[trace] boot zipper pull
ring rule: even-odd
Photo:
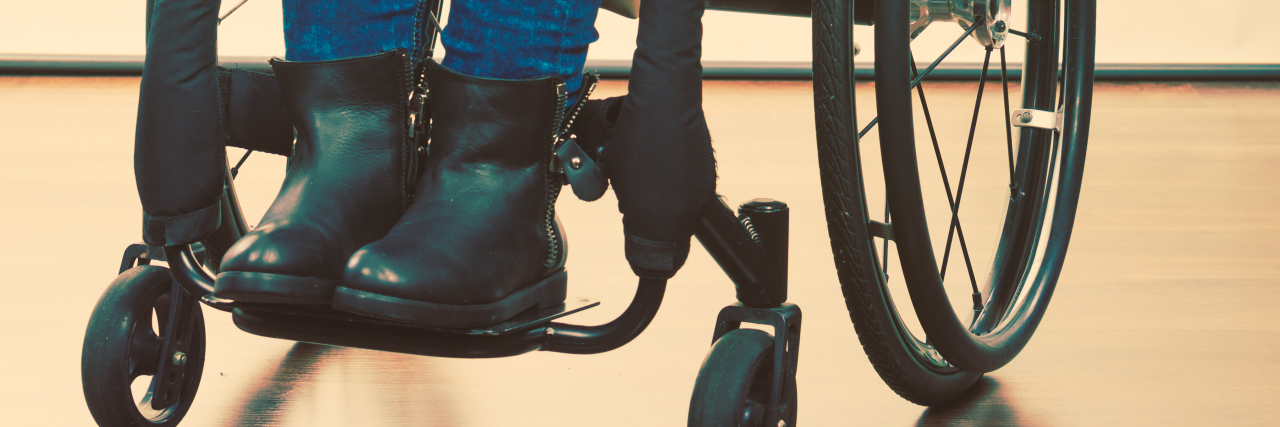
[[[551,164],[552,173],[563,174],[564,170],[560,163],[560,158],[556,155],[561,149],[566,140],[570,137],[571,127],[598,83],[599,79],[597,74],[592,72],[584,72],[584,84],[579,96],[573,106],[569,107],[565,114],[559,114],[558,123],[552,150],[553,156]],[[566,103],[567,97],[565,86],[562,82],[558,87],[559,103],[562,105]]]
[[[551,135],[552,141],[550,155],[549,169],[553,174],[557,174],[561,173],[558,160],[555,155],[556,151],[559,147],[562,141],[561,127],[565,120],[567,93],[566,85],[561,81],[556,83],[556,101],[551,130]]]
[[[608,179],[601,167],[577,144],[576,139],[571,136],[563,141],[556,153],[565,182],[570,185],[575,196],[584,201],[593,201],[598,199],[604,194],[608,187]]]

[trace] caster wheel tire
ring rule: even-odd
[[[86,332],[82,356],[82,383],[86,402],[95,421],[102,426],[173,426],[178,424],[188,411],[194,399],[201,377],[205,353],[205,334],[203,317],[198,304],[193,307],[194,322],[181,390],[181,397],[170,407],[159,410],[151,408],[151,380],[159,364],[170,304],[172,277],[167,268],[148,266],[136,266],[119,275],[103,294],[93,312]]]
[[[765,426],[768,415],[769,398],[773,385],[773,337],[763,331],[751,329],[740,329],[729,332],[714,343],[699,372],[690,405],[688,426],[693,427],[748,427]],[[795,426],[798,396],[794,375],[787,375],[788,384],[784,391],[783,423],[787,426]]]

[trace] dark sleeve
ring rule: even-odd
[[[156,245],[175,245],[192,243],[216,230],[220,220],[219,204],[225,170],[224,132],[221,121],[221,106],[216,70],[216,33],[219,0],[156,0],[152,11],[147,44],[147,53],[141,85],[137,120],[134,162],[136,183],[143,208],[143,238],[146,243]]]
[[[608,150],[609,174],[623,214],[626,256],[635,273],[641,277],[666,278],[673,276],[686,260],[694,227],[704,203],[715,198],[715,164],[710,136],[702,109],[701,20],[705,6],[703,0],[646,0],[641,2],[637,48],[633,58],[628,94],[623,102]]]

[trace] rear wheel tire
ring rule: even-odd
[[[945,211],[941,223],[915,221],[923,218],[920,178],[926,178],[916,168],[913,98],[924,90],[910,87],[916,72],[911,65],[906,2],[876,1],[876,92],[888,204],[869,205],[866,185],[879,185],[878,176],[866,181],[867,167],[878,169],[874,158],[862,159],[855,112],[853,66],[853,6],[842,0],[813,0],[815,112],[824,200],[834,255],[847,306],[864,349],[883,380],[904,399],[923,405],[942,404],[956,399],[984,373],[1006,364],[1025,344],[1043,315],[1062,263],[1078,197],[1089,118],[1093,62],[1093,0],[1067,0],[1066,31],[1059,27],[1058,0],[1030,0],[1028,32],[1044,36],[1030,47],[1023,81],[1029,89],[1020,108],[1052,111],[1065,103],[1065,125],[1060,140],[1052,130],[1022,131],[1016,156],[1010,143],[1010,179],[1029,195],[1008,207],[992,270],[993,281],[981,292],[983,306],[971,328],[939,328],[940,319],[961,324],[945,294],[931,244],[943,247],[943,241],[929,242],[928,230],[950,230],[950,213]],[[1061,40],[1068,40],[1065,85],[1058,87],[1056,78]],[[889,254],[895,250],[903,266],[897,285],[889,285]],[[970,287],[970,278],[959,268],[958,254],[953,253],[952,286]],[[935,299],[921,298],[917,290],[931,286]],[[921,317],[915,332],[903,316]],[[1010,33],[1006,43],[1031,43]],[[938,177],[930,175],[926,185],[941,187]],[[899,246],[905,238],[916,237],[915,245]],[[1008,121],[992,125],[1012,133]],[[933,137],[932,117],[924,116]],[[892,223],[891,230],[872,222]],[[947,191],[956,186],[954,174]],[[928,284],[921,276],[938,281]]]
[[[919,356],[920,349],[908,346],[913,341],[902,325],[879,270],[873,238],[868,234],[869,215],[864,190],[861,151],[857,141],[854,94],[853,40],[854,10],[853,2],[838,0],[814,0],[813,11],[815,113],[820,170],[828,229],[842,291],[859,340],[877,372],[889,387],[906,400],[923,405],[941,404],[953,400],[972,385],[981,375],[949,367],[927,367]]]

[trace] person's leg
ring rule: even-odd
[[[453,8],[446,47],[453,46],[448,63],[466,71],[454,76],[439,66],[434,73],[452,87],[433,86],[433,142],[415,206],[423,212],[404,214],[419,226],[451,232],[401,231],[402,243],[429,244],[430,248],[393,248],[388,256],[437,252],[442,256],[410,262],[401,275],[379,276],[412,279],[410,296],[446,289],[464,305],[478,299],[466,286],[482,290],[479,299],[503,298],[533,282],[551,278],[563,265],[561,238],[552,221],[559,182],[548,175],[549,136],[561,125],[547,122],[566,106],[557,95],[555,80],[565,80],[568,91],[577,89],[587,44],[597,38],[593,25],[599,0],[553,3],[526,1],[480,5],[460,0]],[[405,83],[409,79],[406,54],[417,54],[425,22],[425,5],[417,0],[285,0],[287,61],[273,63],[298,134],[292,165],[280,193],[255,231],[232,247],[225,256],[217,290],[220,297],[256,302],[322,304],[330,300],[348,257],[359,248],[385,235],[406,207],[413,181],[410,148],[399,124],[407,122]],[[445,169],[461,165],[483,171],[504,173],[449,175]],[[512,79],[546,76],[532,84],[474,77]],[[485,155],[461,158],[447,154],[473,149]],[[557,289],[548,298],[563,300],[563,280]],[[480,100],[471,89],[486,90],[491,99]],[[464,209],[454,200],[481,203]],[[370,269],[397,274],[379,265]],[[507,269],[521,263],[520,272]]]
[[[595,24],[601,0],[510,0],[504,1],[454,0],[451,5],[449,23],[440,36],[446,53],[442,65],[453,70],[469,76],[506,79],[523,79],[548,76],[558,76],[562,78],[571,97],[578,91],[589,44],[599,39]]]
[[[287,61],[272,60],[276,80],[296,133],[290,165],[279,193],[256,228],[226,251],[215,287],[217,297],[246,302],[328,306],[348,258],[359,248],[384,236],[407,206],[412,182],[410,162],[415,157],[406,131],[409,71],[406,51],[413,52],[418,0],[357,1],[353,0],[285,0]]]
[[[421,15],[425,6],[421,0],[284,0],[283,5],[286,52],[285,59],[289,61],[324,61],[369,55],[401,48],[415,55],[425,19]]]
[[[571,94],[578,92],[589,44],[599,39],[594,26],[601,0],[518,0],[508,1],[454,0],[451,6],[448,26],[442,33],[441,39],[446,53],[442,65],[464,74],[479,77],[510,79],[523,79],[548,76],[561,76]],[[425,15],[425,3],[419,0],[284,0],[286,59],[292,61],[319,61],[366,55],[401,48],[416,56],[429,22]]]

